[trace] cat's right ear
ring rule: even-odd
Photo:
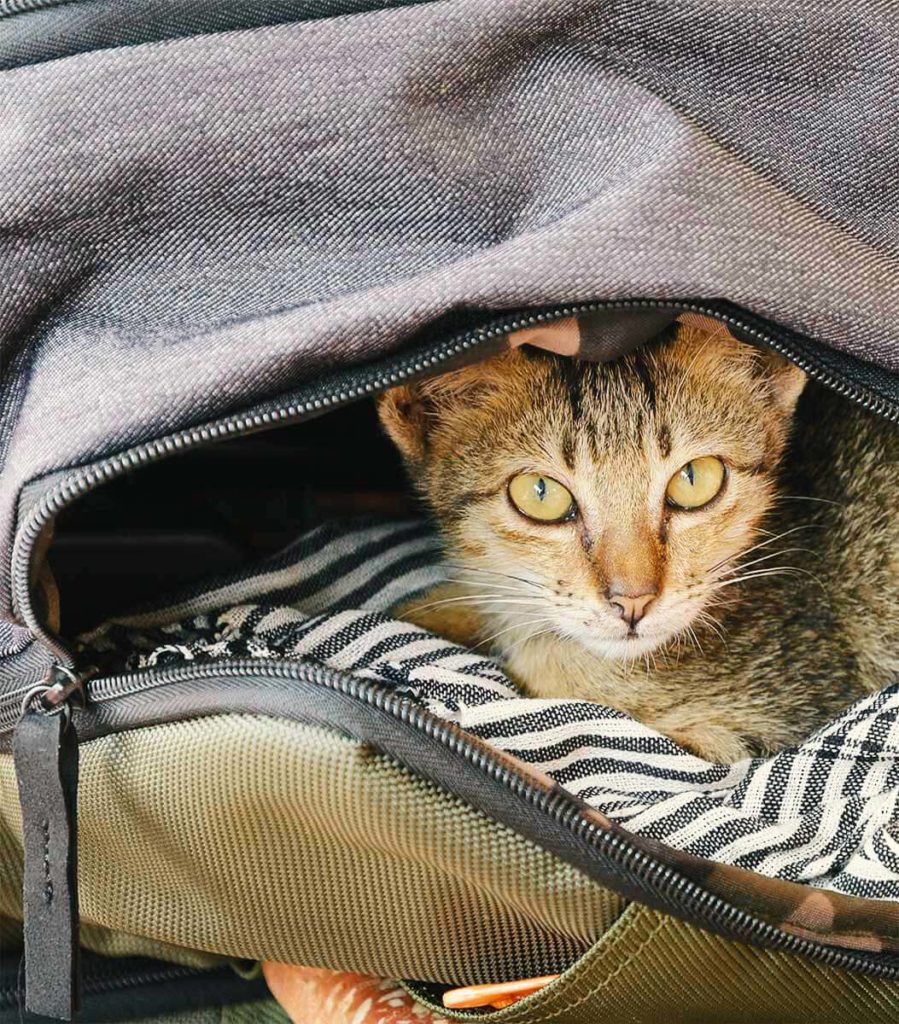
[[[441,419],[480,404],[493,401],[504,402],[510,371],[526,362],[528,357],[517,350],[407,385],[397,386],[381,394],[377,401],[378,412],[383,426],[404,457],[413,464],[424,457],[427,447],[428,434]]]
[[[394,387],[379,395],[377,401],[377,410],[382,425],[401,453],[403,457],[412,462],[420,461],[424,454],[426,446],[425,442],[428,412],[425,407],[425,401],[419,386],[414,385]]]

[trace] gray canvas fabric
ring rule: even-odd
[[[0,72],[0,619],[10,619],[9,567],[18,496],[28,480],[287,391],[326,366],[363,360],[393,350],[448,310],[504,308],[609,297],[719,297],[893,370],[899,370],[896,189],[899,10],[856,1],[810,8],[802,0],[656,3],[649,0],[443,0],[265,27],[221,31],[78,53]],[[66,13],[64,4],[0,19],[0,48],[28,17]],[[5,626],[0,642],[12,651],[28,643],[21,630]]]

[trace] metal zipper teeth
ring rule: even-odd
[[[183,430],[73,472],[47,492],[29,514],[16,536],[13,554],[13,600],[25,623],[66,668],[74,664],[70,653],[57,638],[48,633],[34,613],[30,598],[30,564],[35,542],[46,524],[62,509],[89,490],[128,471],[199,445],[278,425],[284,425],[367,396],[437,366],[492,339],[515,330],[586,313],[607,310],[650,309],[690,312],[713,317],[790,359],[814,379],[848,399],[893,422],[899,422],[899,403],[892,403],[859,384],[843,380],[802,353],[790,341],[726,311],[696,302],[640,299],[585,302],[536,312],[512,314],[433,346],[421,353],[393,358],[369,368],[360,368],[340,374],[336,383],[326,382],[310,386],[308,395],[272,409],[233,415],[210,424]]]
[[[422,732],[526,800],[622,868],[646,882],[654,890],[665,893],[692,918],[713,926],[738,940],[753,941],[830,966],[891,980],[899,979],[899,964],[890,964],[788,934],[711,894],[667,865],[586,820],[574,800],[562,792],[541,789],[480,746],[471,743],[461,731],[454,728],[421,707],[368,680],[359,679],[315,663],[241,660],[197,667],[186,667],[92,679],[90,701],[94,704],[114,701],[159,686],[226,677],[257,678],[261,675],[287,681],[302,681],[336,690],[377,709]]]
[[[156,970],[149,970],[118,975],[112,972],[100,975],[88,975],[83,981],[83,995],[87,997],[125,992],[134,989],[197,978],[204,978],[214,971],[175,965],[165,965]],[[23,992],[19,987],[0,988],[0,1008],[21,1008]]]

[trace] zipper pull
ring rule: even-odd
[[[63,668],[66,681],[38,685],[26,695],[12,744],[23,820],[24,848],[23,904],[25,960],[25,1002],[28,1012],[69,1021],[79,1006],[79,970],[76,801],[78,773],[78,740],[67,699],[80,691],[80,680]]]

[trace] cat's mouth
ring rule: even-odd
[[[591,651],[604,657],[616,660],[629,660],[641,657],[659,649],[674,638],[677,633],[677,629],[665,628],[665,624],[653,621],[652,616],[628,627],[621,623],[612,624],[604,617],[597,616],[596,620],[588,621],[574,629],[566,630],[569,636]],[[620,627],[620,632],[615,636],[615,626]]]
[[[578,638],[583,645],[598,654],[614,660],[630,660],[651,653],[665,644],[671,637],[667,634],[654,635],[631,630],[621,638],[606,638],[594,636],[586,644],[582,638]]]

